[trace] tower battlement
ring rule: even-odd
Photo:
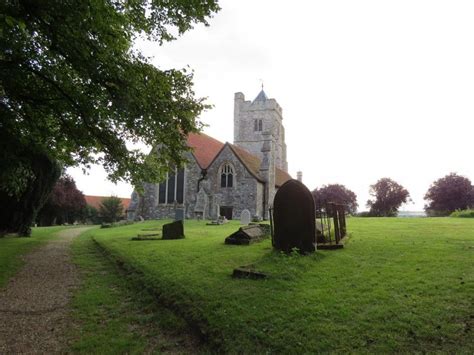
[[[240,92],[235,93],[234,98],[234,144],[245,149],[263,160],[262,151],[262,145],[265,141],[263,132],[269,132],[273,136],[274,144],[273,143],[274,150],[273,154],[275,161],[275,166],[284,171],[288,170],[286,155],[285,133],[282,121],[283,120],[282,109],[276,100],[268,97],[262,89],[253,101],[245,100],[244,94]]]

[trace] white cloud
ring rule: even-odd
[[[206,132],[224,141],[233,141],[233,93],[241,90],[250,100],[258,93],[261,78],[268,96],[275,97],[283,108],[290,170],[293,175],[303,169],[305,181],[310,188],[333,182],[342,183],[357,193],[362,208],[368,197],[368,187],[382,177],[388,176],[403,184],[411,193],[415,203],[410,209],[423,209],[423,196],[432,181],[452,171],[456,171],[474,180],[474,166],[470,161],[472,122],[474,115],[474,48],[471,43],[474,30],[474,3],[470,1],[341,1],[229,1],[221,1],[222,11],[210,20],[211,27],[199,26],[176,41],[162,47],[140,44],[147,55],[153,55],[161,68],[191,66],[195,71],[195,89],[198,96],[207,96],[214,109],[202,115],[202,119],[210,125]],[[85,191],[97,184],[96,180],[83,186]]]

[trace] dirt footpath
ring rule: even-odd
[[[71,299],[73,290],[79,283],[79,277],[78,272],[72,262],[70,246],[72,239],[91,227],[73,228],[59,232],[58,237],[24,257],[25,264],[18,274],[11,279],[5,289],[0,290],[0,354],[25,353],[56,353],[64,351],[64,332],[67,328],[70,321],[69,316],[69,303]]]

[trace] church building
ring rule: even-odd
[[[269,99],[263,89],[253,101],[246,101],[242,93],[236,93],[234,100],[234,143],[223,143],[203,133],[189,135],[187,142],[192,151],[187,153],[188,162],[184,169],[169,172],[166,180],[159,184],[144,183],[144,194],[140,196],[134,191],[128,211],[130,218],[158,219],[175,217],[178,213],[187,218],[215,219],[222,215],[229,219],[238,219],[244,209],[250,210],[251,215],[265,219],[268,218],[268,209],[272,204],[276,189],[292,177],[288,174],[288,168],[282,110],[275,99]]]

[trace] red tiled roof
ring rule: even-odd
[[[247,168],[252,174],[255,177],[260,181],[263,181],[259,175],[259,171],[261,163],[261,160],[257,157],[248,152],[244,149],[231,144],[228,144],[234,152],[240,159]],[[279,187],[284,183],[292,178],[288,173],[276,167],[275,178],[275,186]]]
[[[198,164],[202,169],[206,169],[212,162],[225,144],[203,133],[189,133],[187,141],[188,146],[193,148],[193,154]],[[236,155],[242,162],[253,176],[258,180],[263,182],[259,174],[260,164],[261,166],[261,160],[257,157],[244,149],[231,144],[227,143]],[[289,174],[277,168],[276,170],[275,185],[278,187],[292,178]]]
[[[189,147],[193,148],[193,154],[198,164],[202,169],[206,169],[220,151],[224,145],[223,143],[203,133],[190,133],[188,136],[187,143]]]
[[[232,144],[229,144],[230,147],[236,155],[247,168],[252,175],[258,180],[262,182],[264,182],[263,181],[259,174],[259,171],[261,163],[260,159],[247,151],[244,149],[239,147]]]
[[[111,196],[95,196],[85,195],[86,204],[97,209],[99,209],[103,199],[110,197]],[[127,210],[131,200],[130,198],[121,198],[124,209],[124,211]]]

